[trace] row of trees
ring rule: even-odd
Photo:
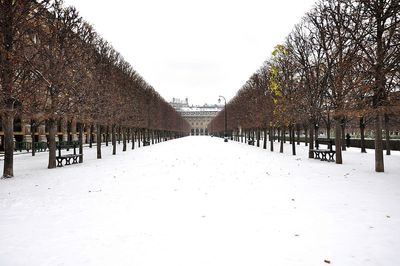
[[[16,116],[20,116],[38,121],[45,121],[48,127],[49,153],[49,168],[55,168],[57,121],[61,118],[96,125],[99,132],[104,126],[128,128],[141,128],[180,132],[189,132],[189,125],[123,58],[110,44],[95,32],[91,25],[84,21],[74,7],[65,7],[62,0],[38,0],[34,1],[14,0],[0,0],[0,89],[0,112],[5,139],[4,177],[13,177],[13,123]]]
[[[294,137],[294,130],[301,127],[308,131],[310,143],[309,158],[313,157],[314,140],[319,127],[324,124],[330,137],[331,126],[335,129],[336,163],[342,164],[342,137],[347,121],[356,119],[360,121],[360,129],[362,137],[368,120],[371,121],[375,143],[375,171],[384,172],[382,120],[386,131],[387,149],[389,146],[389,122],[399,116],[400,108],[400,0],[322,0],[309,12],[287,37],[284,44],[276,46],[271,56],[259,70],[253,74],[228,105],[211,123],[210,127],[214,132],[223,131],[224,123],[224,112],[228,110],[228,126],[231,131],[255,129],[279,129],[284,133],[288,130]]]

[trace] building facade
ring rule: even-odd
[[[212,105],[204,104],[203,106],[199,106],[189,105],[188,98],[184,100],[176,99],[178,98],[174,98],[170,104],[187,120],[191,127],[191,135],[209,135],[208,126],[211,121],[223,107],[219,105]]]

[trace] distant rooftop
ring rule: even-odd
[[[215,104],[214,105],[208,104],[207,103],[201,106],[202,105],[189,105],[188,97],[184,99],[186,100],[182,100],[178,98],[173,98],[172,102],[170,102],[171,106],[172,106],[179,112],[218,112],[223,109],[223,105],[219,105]]]

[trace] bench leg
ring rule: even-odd
[[[321,154],[322,156],[321,161],[327,161],[326,155],[328,155],[326,153],[322,152]]]
[[[58,158],[56,159],[57,161],[57,167],[63,167],[62,162],[62,158]]]
[[[319,152],[315,152],[315,159],[322,159],[320,157],[320,153]]]
[[[71,158],[66,158],[66,164],[64,165],[71,165]]]

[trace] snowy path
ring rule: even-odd
[[[331,265],[375,265],[396,266],[400,264],[400,153],[385,158],[387,173],[377,175],[373,171],[373,152],[361,155],[356,149],[344,152],[345,166],[306,159],[306,148],[300,147],[299,156],[290,156],[288,145],[284,154],[274,153],[246,145],[209,137],[189,137],[111,156],[109,148],[104,148],[102,161],[95,160],[95,149],[86,149],[84,164],[52,170],[45,169],[47,154],[43,153],[34,158],[27,154],[16,156],[16,179],[0,181],[0,265],[137,265],[210,266],[305,265],[328,265],[324,260],[329,260]]]

